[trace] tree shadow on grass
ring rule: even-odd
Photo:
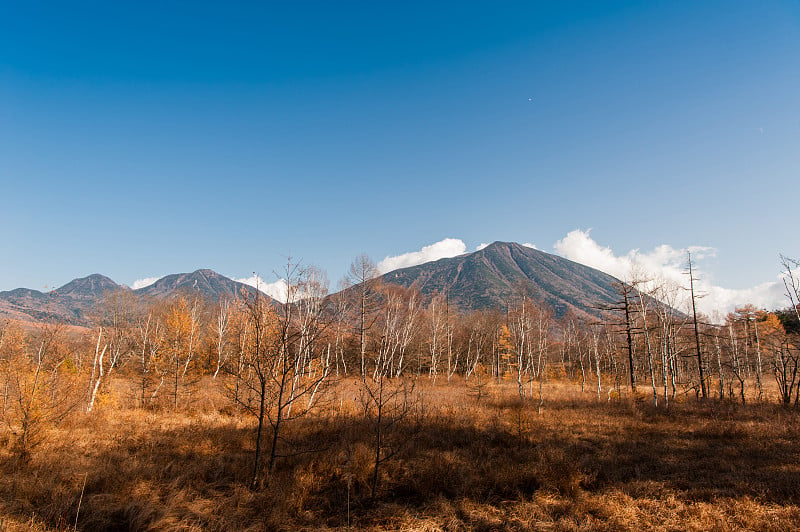
[[[35,513],[54,526],[72,525],[81,499],[78,527],[87,530],[133,530],[187,526],[216,529],[340,526],[379,526],[410,512],[426,511],[434,500],[458,501],[496,507],[510,501],[528,500],[541,490],[575,498],[582,491],[598,493],[614,488],[634,497],[656,497],[668,491],[687,501],[711,501],[721,498],[751,498],[779,505],[800,504],[800,451],[796,443],[797,414],[787,413],[785,427],[770,425],[783,411],[688,405],[678,405],[668,413],[651,408],[597,403],[549,402],[547,415],[537,416],[531,405],[525,432],[514,428],[513,405],[496,405],[497,416],[506,420],[480,423],[456,416],[429,416],[418,428],[401,423],[390,437],[405,442],[402,452],[382,466],[380,491],[375,501],[368,496],[374,454],[371,427],[356,415],[302,420],[291,429],[291,439],[270,483],[257,491],[248,490],[252,464],[253,429],[228,423],[157,429],[101,437],[95,446],[76,456],[64,456],[63,452],[40,453],[29,464],[0,463],[5,479],[0,485],[3,497],[12,512],[23,515]],[[295,449],[318,449],[293,455]],[[83,478],[87,480],[80,499]]]

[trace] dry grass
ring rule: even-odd
[[[0,438],[0,530],[64,530],[73,526],[85,480],[77,528],[87,530],[270,530],[325,529],[435,530],[628,529],[698,530],[721,529],[784,530],[800,528],[800,414],[769,403],[744,406],[731,403],[686,401],[661,411],[644,401],[599,402],[572,384],[554,383],[545,386],[545,410],[537,415],[536,402],[520,401],[512,384],[492,385],[488,397],[476,402],[462,382],[418,385],[426,417],[412,438],[411,426],[400,427],[398,436],[409,440],[397,458],[384,463],[378,500],[368,497],[373,451],[368,428],[359,413],[357,383],[340,382],[330,408],[294,423],[290,435],[300,445],[323,446],[323,451],[281,459],[270,484],[257,491],[248,490],[254,429],[250,419],[220,412],[226,401],[209,385],[193,412],[176,414],[125,409],[123,398],[91,416],[79,415],[58,430],[24,463],[11,455],[9,434]]]

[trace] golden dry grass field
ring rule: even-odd
[[[232,410],[217,381],[203,382],[191,412],[133,410],[124,403],[123,381],[92,415],[78,413],[52,432],[23,462],[13,454],[8,430],[0,440],[0,530],[92,530],[642,530],[790,530],[800,528],[800,413],[774,404],[743,405],[712,400],[701,403],[692,398],[656,409],[643,398],[601,399],[571,383],[545,383],[543,410],[538,413],[538,400],[520,401],[515,383],[488,384],[480,400],[461,379],[433,384],[423,377],[415,388],[417,411],[384,435],[401,446],[397,454],[382,464],[377,497],[369,497],[375,450],[371,430],[362,413],[357,380],[340,381],[322,408],[288,425],[286,450],[314,450],[279,458],[274,475],[256,489],[250,489],[254,420]]]

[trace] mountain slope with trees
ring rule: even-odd
[[[571,310],[584,315],[599,315],[598,307],[611,304],[619,298],[617,279],[600,271],[548,253],[515,243],[494,242],[481,250],[468,254],[393,271],[381,276],[385,282],[408,287],[415,285],[425,297],[436,293],[447,294],[450,304],[461,310],[507,309],[513,298],[524,294],[551,307],[556,316],[562,316]]]

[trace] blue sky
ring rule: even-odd
[[[574,229],[591,230],[591,238],[620,257],[637,248],[712,246],[717,253],[703,262],[704,274],[726,288],[745,288],[776,279],[779,253],[800,256],[795,222],[800,178],[800,5],[794,1],[554,2],[293,2],[240,4],[191,2],[7,2],[0,5],[0,188],[4,199],[0,215],[0,288],[56,286],[96,271],[128,284],[138,279],[207,267],[233,277],[257,273],[269,280],[288,255],[326,269],[334,287],[354,256],[364,251],[377,261],[449,238],[462,239],[468,251],[493,240],[531,242],[547,252]]]

